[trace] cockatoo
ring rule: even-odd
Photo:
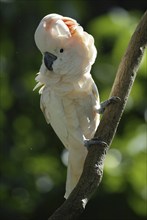
[[[36,78],[37,84],[35,88],[41,86],[39,93],[41,94],[40,105],[43,113],[47,122],[50,123],[55,132],[69,153],[68,162],[65,199],[67,198],[76,185],[82,173],[84,163],[87,153],[87,149],[85,146],[86,141],[93,138],[100,121],[100,115],[98,111],[100,108],[100,103],[98,91],[95,83],[90,73],[91,68],[96,58],[97,52],[94,43],[94,39],[91,35],[84,31],[82,27],[74,19],[56,14],[49,14],[42,19],[35,33],[35,41],[38,48],[41,52],[43,57],[41,66]]]

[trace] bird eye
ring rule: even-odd
[[[62,47],[60,50],[60,53],[63,53],[64,49]]]

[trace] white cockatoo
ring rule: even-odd
[[[35,33],[35,41],[38,48],[41,52],[43,56],[42,64],[39,72],[36,78],[37,84],[35,90],[38,86],[42,86],[39,92],[41,95],[40,106],[47,122],[50,123],[55,132],[69,152],[65,198],[67,198],[77,183],[81,175],[86,155],[87,155],[87,148],[84,146],[85,142],[93,137],[100,121],[100,115],[98,111],[100,104],[98,90],[90,73],[91,67],[95,60],[97,53],[94,43],[94,40],[92,36],[83,30],[83,29],[74,19],[56,14],[49,14],[42,19]]]

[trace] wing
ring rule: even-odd
[[[96,130],[100,120],[100,116],[96,110],[97,109],[99,108],[100,104],[98,91],[96,86],[93,80],[92,79],[91,90],[89,90],[86,95],[82,97],[77,99],[76,101],[76,105],[77,113],[82,132],[86,139],[91,139],[93,136]]]
[[[60,96],[58,96],[54,93],[55,92],[49,89],[51,88],[45,87],[42,92],[41,99],[40,103],[41,109],[44,115],[47,122],[48,123],[50,123],[55,132],[66,148],[68,148],[69,144],[68,141],[69,131],[66,122],[66,113],[63,105],[63,101]]]
[[[47,106],[49,106],[49,91],[46,91],[42,93],[41,96],[40,103],[40,107],[43,113],[47,123],[49,124],[50,122],[50,114],[48,109]]]

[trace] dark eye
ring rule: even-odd
[[[60,50],[60,53],[63,53],[64,49],[62,47]]]

